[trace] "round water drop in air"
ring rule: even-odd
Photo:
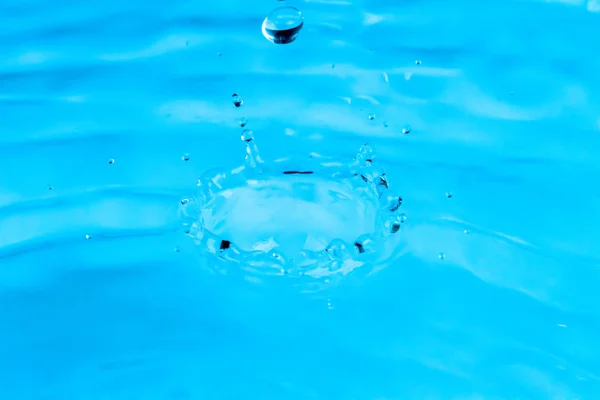
[[[303,26],[303,18],[302,14],[298,9],[288,6],[277,8],[270,13],[263,22],[262,27],[262,32],[265,38],[275,44],[288,44],[294,41]]]
[[[235,92],[232,96],[232,101],[235,107],[238,108],[242,106],[243,104],[243,100],[241,96],[236,93]]]

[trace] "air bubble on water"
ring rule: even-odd
[[[190,160],[190,156],[189,153],[185,153],[182,157],[183,162],[184,161],[188,161]]]
[[[240,119],[239,122],[240,127],[244,128],[247,124],[248,120],[244,117]]]
[[[409,125],[407,125],[402,128],[402,133],[404,134],[408,134],[412,131],[412,127]]]
[[[241,96],[236,93],[235,92],[232,96],[232,101],[234,106],[237,108],[241,107],[243,104],[243,100]]]
[[[108,162],[109,164],[113,164],[115,163],[115,159],[113,158],[109,158]]]
[[[264,37],[271,42],[277,44],[288,44],[294,42],[303,26],[303,18],[302,14],[297,8],[289,6],[285,6],[274,9],[264,20],[262,24],[262,32]]]

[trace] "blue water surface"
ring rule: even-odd
[[[0,12],[0,400],[319,399],[331,400],[476,399],[600,399],[600,4],[599,0],[455,0],[157,1],[76,1],[2,0]],[[395,262],[373,273],[355,272],[312,292],[309,280],[275,277],[246,279],[237,271],[219,275],[198,255],[199,249],[182,233],[178,201],[194,190],[198,176],[211,167],[241,164],[245,155],[238,120],[246,117],[265,159],[315,152],[350,158],[365,141],[372,145],[393,189],[403,196],[407,219]],[[304,26],[295,43],[273,45],[261,35],[261,22],[272,9],[283,4],[295,5],[305,14]],[[245,99],[242,108],[231,105],[233,92]]]

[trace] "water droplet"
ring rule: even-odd
[[[239,124],[242,128],[246,126],[248,121],[247,120],[245,117],[239,120]]]
[[[406,126],[402,128],[402,133],[405,134],[409,134],[412,130],[411,126],[410,125],[406,125]]]
[[[181,205],[187,205],[190,201],[191,200],[187,198],[183,198],[182,200],[181,198],[181,202],[180,200]]]
[[[53,186],[48,186],[48,190],[51,190],[49,191],[53,190]]]
[[[386,129],[388,127],[388,123],[385,121],[384,120],[383,125]]]
[[[373,161],[375,157],[375,153],[372,147],[367,143],[364,143],[360,148],[355,157],[355,161],[361,166],[366,165],[370,165]]]
[[[376,115],[374,114],[370,114],[369,116],[368,114],[368,119],[370,120],[374,120],[376,117]]]
[[[415,63],[417,65],[421,65],[422,63],[422,61],[420,60],[416,60]]]
[[[335,239],[327,246],[326,251],[331,258],[335,260],[342,261],[351,257],[350,253],[344,241],[339,239]]]
[[[91,235],[87,234],[86,233],[85,237],[87,240],[91,239]]]
[[[113,164],[115,163],[115,159],[113,158],[109,158],[108,162],[109,164]]]
[[[222,55],[222,53],[218,52],[217,55],[219,57],[223,56]]]
[[[333,310],[335,308],[331,301],[331,299],[328,299],[327,302],[327,306],[329,310]]]
[[[189,153],[185,153],[182,157],[183,162],[184,161],[188,161],[190,160],[190,156]]]
[[[471,232],[472,231],[466,229],[462,232],[464,232],[464,234],[470,234]]]
[[[332,69],[336,67],[336,65],[335,64],[331,64],[331,67]]]
[[[438,254],[438,258],[441,260],[444,260],[446,256],[445,255],[443,252],[441,252]]]
[[[232,96],[233,105],[237,108],[241,107],[243,104],[243,100],[241,96],[236,93],[235,92]]]
[[[253,131],[249,129],[247,129],[242,132],[241,139],[247,143],[253,141],[254,139]]]
[[[452,198],[453,196],[452,192],[446,192],[446,194],[445,194],[447,198]]]
[[[406,214],[400,214],[399,217],[399,221],[402,223],[406,222],[407,218],[408,218]]]
[[[404,199],[400,196],[396,197],[394,197],[390,199],[388,207],[388,210],[391,212],[396,212],[402,204],[403,200]]]
[[[277,44],[287,44],[291,43],[295,40],[303,26],[303,17],[301,12],[296,8],[288,6],[285,6],[274,9],[264,20],[262,26],[262,32],[265,38],[271,42]]]
[[[181,250],[177,247],[174,247],[174,252],[179,253],[180,251]]]

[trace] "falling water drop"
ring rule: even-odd
[[[242,140],[247,143],[253,141],[254,139],[253,131],[249,129],[247,129],[243,131],[241,137]]]
[[[417,65],[421,65],[422,63],[422,61],[420,60],[416,60],[415,63]]]
[[[189,153],[185,153],[182,157],[183,162],[184,161],[188,161],[190,160],[190,156]]]
[[[446,256],[445,257],[445,253],[441,252],[438,254],[438,258],[441,260],[444,260]]]
[[[447,198],[451,198],[453,197],[453,193],[451,192],[446,192],[445,194]]]
[[[374,114],[369,114],[368,117],[369,120],[374,120],[376,117],[376,115]]]
[[[85,239],[89,240],[90,238],[91,240],[91,235],[87,234],[85,235]]]
[[[236,93],[235,92],[232,96],[233,105],[237,108],[241,107],[243,104],[243,100],[241,96]]]
[[[109,164],[113,164],[115,163],[115,159],[113,158],[109,158],[108,162]]]
[[[246,126],[248,121],[247,120],[245,117],[239,120],[239,124],[242,128]]]
[[[303,26],[303,17],[301,12],[296,8],[288,6],[285,6],[274,9],[264,20],[262,26],[262,32],[265,38],[271,42],[277,44],[287,44],[291,43],[295,40]]]
[[[407,125],[402,128],[402,133],[405,134],[409,134],[412,130],[411,126],[409,125]]]

